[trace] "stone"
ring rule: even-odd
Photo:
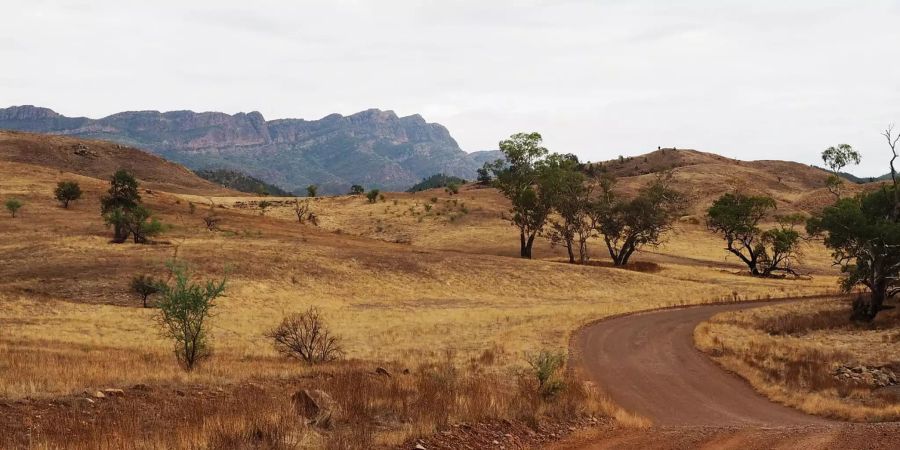
[[[325,428],[330,427],[337,412],[337,405],[330,395],[321,390],[315,389],[303,389],[292,395],[292,402],[295,410],[300,416],[305,418],[309,424]]]
[[[101,399],[105,398],[107,396],[101,391],[95,391],[92,395],[94,398]]]
[[[383,367],[377,367],[375,371],[376,374],[382,375],[387,377],[391,377],[392,376],[390,372],[386,369]]]
[[[104,394],[111,397],[120,397],[125,395],[125,394],[124,390],[120,389],[110,388],[108,388],[103,390]]]

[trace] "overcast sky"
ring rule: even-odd
[[[855,172],[866,176],[885,173],[888,149],[879,133],[890,122],[900,122],[900,1],[779,0],[584,1],[456,1],[334,0],[312,1],[84,1],[0,0],[0,106],[31,104],[49,107],[67,115],[98,117],[125,110],[261,111],[267,118],[319,118],[334,112],[349,114],[369,108],[392,109],[402,116],[416,113],[447,126],[465,151],[496,148],[498,141],[516,131],[541,131],[550,150],[576,153],[585,161],[646,152],[660,146],[701,149],[743,159],[788,159],[817,164],[822,148],[847,141],[863,153],[864,162]]]

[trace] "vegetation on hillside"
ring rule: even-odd
[[[316,446],[338,448],[426,436],[457,422],[522,421],[533,427],[557,420],[573,420],[599,410],[583,384],[568,377],[561,351],[573,324],[623,312],[688,303],[809,294],[829,289],[837,280],[820,244],[799,239],[796,249],[807,249],[815,279],[805,280],[738,276],[729,262],[722,263],[721,242],[682,214],[685,198],[675,174],[667,171],[634,179],[587,172],[574,156],[544,152],[537,134],[513,136],[505,149],[520,156],[490,171],[490,184],[520,195],[506,198],[491,189],[386,194],[374,189],[365,196],[282,200],[195,196],[149,190],[130,173],[116,174],[110,183],[79,177],[84,193],[77,208],[59,209],[51,192],[60,172],[23,165],[5,165],[11,176],[0,180],[0,188],[29,202],[23,218],[3,222],[14,231],[0,235],[1,252],[18,263],[0,267],[0,275],[17,282],[0,287],[0,294],[13,293],[0,318],[11,330],[0,349],[15,363],[0,372],[0,387],[11,398],[68,396],[81,403],[84,391],[108,386],[128,389],[126,400],[103,401],[91,396],[98,421],[86,426],[75,408],[33,418],[37,430],[0,436],[0,444],[24,436],[48,447],[143,444],[165,448],[183,446],[239,447],[249,440],[261,445],[304,439]],[[112,226],[122,221],[121,238],[148,236],[149,207],[177,227],[171,230],[171,243],[129,248],[105,245],[96,210],[101,193]],[[292,396],[305,389],[326,391],[342,412],[325,433],[300,416]],[[512,228],[499,217],[511,207],[527,219],[528,233],[537,261],[511,260]],[[630,271],[553,262],[562,255],[537,235],[566,248],[570,261],[588,263],[594,245],[609,253],[612,264],[638,266]],[[385,233],[384,228],[406,223],[417,246],[386,243],[342,234]],[[756,239],[769,245],[758,267],[770,267],[784,239],[765,236],[774,214],[757,223]],[[197,277],[161,272],[152,266],[174,254],[191,260]],[[205,283],[220,262],[235,265],[228,284],[230,298],[218,300],[225,281]],[[634,263],[630,258],[644,246],[659,246],[659,252]],[[177,424],[162,431],[140,425],[146,420]],[[50,323],[36,319],[51,306],[57,319]],[[300,365],[279,356],[287,355],[316,365]],[[887,187],[881,202],[890,200],[894,191]],[[119,407],[134,408],[133,414],[121,414]],[[202,206],[204,224],[194,211]],[[77,277],[64,271],[76,266]]]
[[[797,275],[795,268],[799,255],[798,248],[802,237],[795,227],[804,221],[804,217],[795,215],[770,217],[775,207],[774,199],[764,196],[752,196],[739,192],[725,194],[714,202],[707,211],[707,226],[709,230],[722,236],[726,243],[726,250],[739,258],[747,267],[753,276],[770,276],[779,272]],[[759,225],[765,219],[774,219],[779,225],[764,231]]]
[[[132,235],[134,243],[148,243],[150,238],[162,232],[165,227],[153,214],[149,208],[142,204],[138,189],[139,184],[132,174],[124,170],[119,170],[110,178],[110,186],[106,194],[100,198],[101,208],[101,214],[106,224],[112,227],[114,232],[113,242],[122,243]]]
[[[861,193],[852,198],[840,198],[833,204],[811,218],[806,225],[810,234],[822,237],[826,246],[831,249],[834,261],[845,275],[842,281],[843,289],[848,292],[861,285],[867,288],[870,295],[858,298],[853,304],[852,319],[871,322],[884,307],[884,301],[900,293],[900,183],[895,166],[900,134],[894,135],[892,126],[883,132],[891,151],[890,167],[891,183],[873,191]],[[823,159],[828,159],[828,149],[823,154]]]
[[[57,186],[54,192],[54,196],[64,208],[68,208],[70,202],[77,200],[81,198],[82,192],[78,183],[74,181],[62,181],[57,184]]]
[[[228,188],[243,192],[259,195],[284,196],[291,196],[291,193],[275,185],[263,181],[259,179],[235,170],[223,169],[204,169],[194,171],[198,176]]]
[[[443,188],[453,185],[459,186],[466,183],[466,180],[458,177],[445,175],[446,174],[435,174],[424,179],[407,190],[407,192],[417,192],[430,189]]]
[[[576,263],[575,252],[577,247],[579,263],[584,264],[589,259],[588,239],[601,236],[615,266],[625,266],[634,252],[646,245],[657,246],[683,212],[685,203],[683,195],[671,187],[671,177],[663,172],[631,198],[613,191],[614,179],[609,173],[590,179],[585,173],[590,173],[575,155],[551,153],[541,145],[542,139],[540,133],[518,133],[499,143],[505,159],[485,164],[482,182],[490,182],[508,198],[512,204],[510,222],[520,230],[520,257],[531,258],[535,236],[546,235],[553,244],[565,244],[570,263]]]

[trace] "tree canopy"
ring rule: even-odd
[[[603,179],[601,183],[601,195],[593,209],[593,219],[596,229],[603,238],[614,264],[618,266],[625,266],[634,252],[646,245],[659,245],[664,233],[671,231],[674,222],[684,211],[684,195],[671,188],[671,174],[660,174],[650,183],[642,188],[633,199],[619,199],[613,191],[614,181],[611,177]]]
[[[538,133],[518,133],[500,142],[499,146],[507,161],[505,166],[494,168],[495,186],[512,202],[511,221],[520,230],[520,257],[531,258],[534,239],[543,228],[552,207],[549,190],[538,187],[543,167],[539,164],[549,152],[542,144],[542,136]]]
[[[797,274],[793,266],[798,256],[797,252],[801,237],[794,227],[801,222],[802,218],[797,216],[784,216],[774,217],[777,227],[764,231],[760,228],[760,222],[776,209],[775,201],[771,197],[746,195],[742,193],[726,193],[716,200],[707,211],[707,226],[710,230],[723,236],[726,242],[726,249],[740,259],[748,268],[753,275],[762,276],[769,276],[777,272]]]
[[[810,233],[824,236],[824,244],[832,250],[833,257],[845,275],[841,285],[847,292],[860,283],[871,291],[871,301],[856,306],[852,317],[861,320],[871,321],[882,308],[884,300],[893,296],[899,291],[898,276],[900,269],[900,225],[894,215],[894,186],[887,186],[876,191],[838,200],[833,206],[826,207],[821,213],[808,221],[807,228]]]
[[[64,208],[68,208],[70,202],[77,200],[82,196],[82,192],[78,183],[74,181],[60,181],[54,191],[55,198],[59,201]]]

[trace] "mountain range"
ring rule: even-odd
[[[499,151],[464,152],[443,125],[427,122],[419,115],[400,117],[393,112],[371,109],[347,116],[332,114],[318,120],[288,119],[266,120],[260,112],[229,114],[218,112],[173,111],[169,112],[147,111],[122,112],[98,119],[65,116],[47,108],[25,105],[0,109],[0,129],[47,133],[110,141],[144,149],[195,170],[212,169],[236,170],[293,192],[302,192],[309,184],[317,184],[321,193],[344,193],[354,184],[390,190],[404,190],[425,178],[438,173],[470,179],[483,163],[500,157]]]

